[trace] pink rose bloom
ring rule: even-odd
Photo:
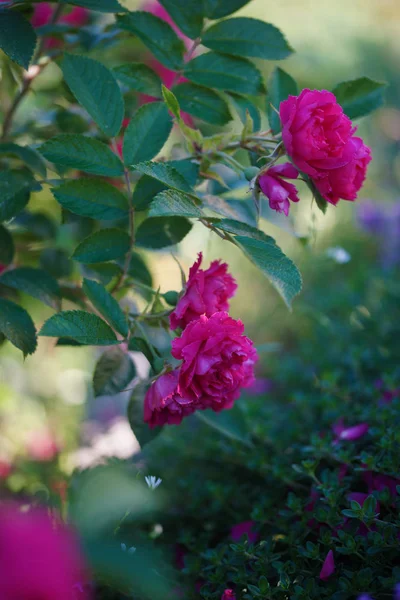
[[[296,186],[284,180],[283,177],[295,180],[298,176],[298,171],[291,163],[287,162],[286,163],[273,166],[263,173],[258,179],[259,186],[264,195],[269,199],[269,204],[270,208],[288,216],[290,205],[290,200],[293,202],[299,202]]]
[[[315,186],[321,194],[325,200],[334,205],[336,205],[340,199],[354,201],[357,197],[358,192],[362,186],[365,179],[368,165],[372,158],[370,148],[364,144],[362,139],[358,137],[353,137],[348,144],[352,158],[346,165],[338,168],[325,171],[320,171],[318,178],[314,179]]]
[[[254,531],[255,524],[252,520],[243,522],[237,524],[232,527],[230,532],[230,536],[234,542],[239,542],[243,536],[247,536],[250,543],[253,544],[258,540],[258,533]]]
[[[180,371],[177,370],[161,375],[151,386],[146,394],[144,404],[144,421],[148,423],[151,428],[168,424],[180,424],[184,416],[192,414],[196,408],[192,400],[180,395],[177,390]]]
[[[223,593],[221,600],[236,600],[236,597],[235,592],[231,589],[226,589]]]
[[[183,296],[180,298],[176,307],[170,316],[170,325],[172,330],[179,328],[184,329],[191,322],[199,318],[199,316],[205,314],[208,318],[216,312],[229,310],[229,300],[235,293],[237,286],[235,279],[228,272],[228,265],[219,261],[213,261],[208,269],[204,270],[200,268],[202,260],[202,253],[200,252],[197,260],[191,268],[189,272],[189,276]]]
[[[74,588],[85,580],[86,568],[76,537],[60,522],[56,522],[42,509],[33,509],[23,513],[16,505],[0,505],[0,598],[7,600],[71,600],[74,596]],[[85,594],[82,599],[89,597]]]
[[[330,550],[327,555],[323,564],[322,568],[318,577],[322,580],[326,580],[332,575],[335,570],[334,556],[332,550]]]
[[[351,121],[344,113],[342,107],[338,104],[334,94],[325,90],[314,90],[304,89],[299,96],[290,96],[280,104],[280,116],[282,124],[282,137],[287,152],[299,170],[314,178],[319,176],[321,169],[327,170],[339,168],[347,164],[351,158],[345,151],[346,147],[354,131]]]
[[[218,312],[208,318],[205,314],[187,325],[180,338],[174,339],[172,343],[172,354],[175,358],[183,361],[179,375],[178,392],[183,396],[193,401],[198,409],[212,408],[216,412],[232,407],[234,401],[240,396],[241,388],[250,386],[254,381],[254,365],[259,358],[251,340],[243,335],[244,327],[241,321],[232,319],[226,312]]]

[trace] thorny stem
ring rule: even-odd
[[[13,119],[16,111],[20,104],[30,89],[32,83],[43,70],[49,64],[50,60],[46,60],[40,65],[39,62],[45,48],[46,39],[44,35],[41,40],[37,50],[35,64],[31,66],[25,74],[24,74],[22,86],[20,90],[15,97],[5,117],[3,125],[3,129],[0,141],[3,141],[7,138],[12,127]],[[61,15],[64,6],[61,3],[56,9],[51,19],[49,24],[55,24]]]

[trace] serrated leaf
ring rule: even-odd
[[[235,405],[230,409],[217,413],[209,409],[202,411],[196,411],[195,416],[200,420],[218,431],[226,437],[242,443],[247,446],[252,446],[242,411]]]
[[[83,290],[93,305],[98,311],[118,333],[125,337],[128,337],[129,330],[127,320],[125,315],[116,299],[108,292],[104,286],[97,282],[89,279],[83,279]]]
[[[215,125],[223,125],[227,123],[232,119],[228,105],[223,98],[214,91],[205,87],[194,84],[195,83],[185,82],[174,87],[173,90],[182,110],[187,113],[202,120]]]
[[[21,212],[28,202],[30,197],[30,189],[32,181],[31,179],[27,179],[23,174],[16,171],[4,171],[0,173],[0,222],[7,221],[11,219],[20,212]]]
[[[387,86],[386,83],[376,81],[366,77],[362,77],[357,79],[343,82],[337,85],[332,91],[338,101],[342,106],[345,113],[351,119],[355,119],[368,114],[376,109],[384,103],[384,91]]]
[[[204,8],[207,17],[214,20],[222,18],[231,14],[235,12],[250,2],[250,0],[229,0],[229,3],[225,0],[203,0]]]
[[[11,264],[15,252],[15,248],[13,238],[10,233],[4,226],[0,225],[0,265],[7,265]]]
[[[133,391],[128,406],[127,414],[130,426],[141,447],[152,441],[156,437],[160,434],[163,428],[159,427],[150,428],[148,424],[144,422],[144,400],[148,385],[144,384],[139,384]]]
[[[161,4],[165,9],[179,29],[186,35],[193,40],[199,36],[200,36],[202,30],[204,17],[202,3],[197,0],[185,0],[183,3],[182,0],[159,0]]]
[[[229,95],[238,113],[240,119],[244,125],[247,125],[247,112],[251,118],[253,122],[253,131],[259,131],[261,127],[261,119],[260,112],[256,106],[247,98],[231,92]]]
[[[111,137],[117,135],[121,128],[124,115],[124,101],[118,84],[112,72],[101,63],[91,58],[65,53],[61,65],[64,78],[72,93],[106,135]]]
[[[25,69],[28,69],[36,46],[37,38],[36,34],[30,22],[25,19],[20,12],[8,10],[0,10],[0,47],[12,60],[20,65]]]
[[[46,159],[53,163],[72,168],[96,175],[101,175],[110,177],[123,175],[124,171],[122,163],[117,155],[105,144],[95,139],[77,134],[61,134],[44,143],[38,150]]]
[[[264,87],[261,74],[253,63],[244,58],[234,57],[214,52],[208,52],[193,59],[185,65],[184,75],[189,79],[195,83],[203,86],[252,95],[256,95],[264,92]]]
[[[135,34],[164,66],[172,70],[178,71],[182,68],[185,49],[184,43],[167,23],[161,19],[148,12],[136,11],[126,15],[118,16],[117,21],[118,26]]]
[[[89,264],[93,263],[104,262],[118,258],[124,255],[129,251],[130,245],[130,240],[129,236],[125,231],[114,228],[103,229],[94,233],[86,238],[78,245],[73,254],[72,258],[80,262]]]
[[[130,121],[124,135],[123,150],[124,162],[128,165],[134,165],[138,163],[152,159],[158,154],[168,139],[170,133],[172,128],[172,120],[164,103],[160,102],[151,102],[140,107]]]
[[[95,397],[103,395],[113,395],[123,391],[130,383],[136,375],[136,368],[128,353],[124,352],[118,346],[107,350],[102,354],[96,365],[93,377],[93,385]]]
[[[301,276],[297,268],[294,264],[282,251],[275,243],[241,235],[235,238],[235,242],[255,265],[262,271],[279,293],[289,308],[294,297],[301,292],[302,284]]]
[[[106,181],[96,179],[84,178],[82,179],[68,181],[53,189],[52,192],[57,201],[67,210],[75,214],[100,220],[111,220],[120,219],[126,217],[128,213],[128,203],[126,197],[114,186]]]
[[[285,58],[291,54],[292,50],[280,30],[272,24],[254,18],[242,17],[238,17],[218,22],[213,25],[206,31],[202,37],[202,44],[207,47],[215,51],[242,57],[251,57],[269,60],[280,60]]]
[[[119,343],[113,331],[106,322],[96,315],[85,311],[76,310],[74,311],[63,311],[52,316],[45,322],[39,334],[40,336],[53,337],[69,338],[85,345],[111,345]]]
[[[37,345],[36,332],[33,322],[26,310],[14,303],[6,299],[0,298],[0,332],[15,346],[23,352],[24,356],[34,353]]]
[[[150,206],[148,215],[151,217],[168,217],[181,216],[191,218],[200,218],[205,215],[202,210],[197,206],[194,203],[193,199],[188,195],[177,190],[166,190],[161,192],[155,197]]]
[[[258,240],[263,241],[269,244],[276,245],[275,240],[270,236],[266,234],[262,231],[245,223],[232,219],[222,219],[222,220],[215,222],[214,226],[222,230],[235,235],[241,235],[249,237]]]
[[[199,173],[200,165],[194,162],[190,159],[181,159],[177,160],[169,161],[166,163],[178,171],[182,177],[186,180],[188,184],[192,187],[196,185]]]
[[[143,248],[158,249],[177,244],[188,234],[192,227],[191,223],[185,217],[168,217],[164,218],[154,218],[146,219],[139,227],[136,234],[136,245]]]
[[[4,154],[18,157],[28,167],[33,171],[37,172],[41,177],[46,178],[46,166],[41,156],[34,150],[26,146],[21,146],[17,144],[9,142],[0,144],[0,154]]]
[[[86,8],[90,10],[108,13],[113,13],[124,12],[127,10],[116,0],[59,0],[59,4],[70,4]]]
[[[27,294],[41,301],[57,311],[60,306],[60,289],[56,280],[42,269],[27,267],[19,267],[3,273],[0,277],[0,283],[6,286]]]
[[[140,63],[130,62],[114,68],[113,71],[118,80],[130,89],[143,93],[156,98],[161,98],[161,87],[162,83],[160,78],[155,71],[145,64]]]
[[[267,103],[267,111],[269,123],[273,133],[276,134],[281,131],[281,123],[279,115],[279,107],[281,102],[287,99],[289,95],[298,95],[298,86],[294,79],[285,71],[278,66],[273,72],[269,80]]]
[[[159,162],[153,162],[149,161],[137,164],[134,166],[134,170],[157,180],[166,186],[184,192],[192,193],[191,187],[183,176],[174,167],[167,163]]]

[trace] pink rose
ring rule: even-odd
[[[263,193],[269,200],[269,204],[270,208],[280,213],[284,213],[287,217],[289,213],[290,204],[289,199],[293,202],[299,202],[296,186],[282,179],[284,177],[295,180],[298,176],[298,171],[291,163],[287,162],[283,164],[273,166],[259,176],[258,183],[260,188]]]
[[[369,147],[364,144],[362,139],[358,137],[352,137],[347,147],[351,148],[350,153],[352,156],[351,160],[345,165],[338,168],[325,171],[320,171],[318,178],[314,179],[315,186],[321,194],[323,198],[332,204],[336,205],[341,198],[347,200],[352,201],[357,198],[357,194],[364,182],[368,165],[371,160],[371,151]]]
[[[342,108],[337,102],[334,94],[325,90],[320,91],[305,89],[297,96],[291,96],[280,104],[280,116],[282,124],[282,137],[287,152],[299,170],[314,178],[319,176],[321,169],[327,170],[339,168],[347,164],[352,158],[345,149],[354,131],[351,121],[344,113]]]
[[[1,505],[0,510],[0,598],[10,600],[28,599],[47,600],[71,600],[74,596],[74,588],[85,580],[86,567],[76,538],[61,522],[55,522],[44,510],[32,509],[24,513],[16,505]],[[89,597],[85,594],[82,599]]]
[[[322,580],[326,580],[334,573],[335,569],[334,557],[333,552],[334,551],[330,550],[327,555],[323,564],[319,577]]]
[[[192,400],[180,395],[177,391],[179,376],[179,371],[177,370],[161,375],[151,386],[146,394],[144,404],[144,421],[148,423],[151,428],[167,424],[180,424],[184,416],[191,414],[195,411],[196,407]]]
[[[222,263],[219,261],[213,261],[208,269],[204,270],[200,268],[202,260],[202,253],[198,253],[198,259],[190,269],[189,276],[183,296],[180,299],[175,309],[170,316],[170,325],[172,330],[179,328],[184,329],[191,322],[204,314],[208,317],[212,316],[216,312],[229,310],[229,305],[228,300],[234,295],[237,285],[234,279],[227,271],[228,267],[226,263]]]
[[[183,362],[180,368],[178,390],[181,395],[193,401],[197,408],[202,409],[211,408],[216,412],[232,407],[234,401],[240,396],[241,388],[250,386],[254,381],[254,365],[258,358],[257,353],[250,339],[243,335],[244,327],[241,321],[232,319],[226,312],[218,312],[208,318],[205,314],[200,316],[198,320],[189,323],[180,337],[173,340],[172,345],[172,355]]]

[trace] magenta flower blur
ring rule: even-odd
[[[0,510],[0,598],[7,600],[71,600],[74,596],[74,586],[85,583],[86,567],[77,540],[71,531],[63,524],[52,519],[44,510],[32,509],[23,513],[17,505],[1,505]],[[82,600],[88,600],[88,594],[81,594]]]
[[[72,27],[80,27],[85,25],[88,23],[90,15],[90,11],[82,7],[76,6],[60,17],[58,22],[62,24],[66,24]],[[31,23],[34,28],[37,28],[49,24],[53,15],[55,10],[51,4],[46,2],[41,2],[34,4],[34,10],[31,19]],[[61,40],[55,37],[48,37],[45,42],[45,48],[53,48],[61,46],[62,44]]]
[[[211,316],[216,312],[221,311],[226,311],[230,308],[228,300],[235,294],[237,287],[235,280],[228,272],[228,268],[227,264],[220,261],[213,261],[208,269],[204,270],[200,268],[202,261],[202,253],[200,252],[197,260],[191,268],[183,296],[179,300],[177,306],[170,316],[170,325],[172,330],[179,328],[184,329],[191,322],[197,319],[202,315]]]
[[[368,432],[369,426],[367,423],[363,423],[350,427],[345,427],[343,423],[343,419],[340,419],[332,428],[338,440],[343,440],[354,441],[360,438]]]
[[[231,539],[235,542],[239,542],[243,537],[243,536],[247,536],[248,540],[252,544],[256,543],[258,539],[258,534],[255,530],[254,532],[255,524],[253,521],[252,520],[241,522],[235,525],[231,528],[230,535]]]
[[[189,399],[200,409],[211,408],[216,411],[232,407],[235,400],[239,397],[242,388],[250,386],[254,380],[254,365],[259,358],[251,340],[243,335],[244,331],[243,323],[230,317],[226,312],[218,312],[210,317],[203,315],[197,320],[188,324],[180,338],[173,339],[172,348],[172,355],[177,359],[183,361],[180,368],[178,390],[181,395]]]
[[[330,550],[327,555],[323,564],[322,568],[318,577],[322,580],[326,580],[334,573],[335,569],[334,557],[333,552],[334,551]]]
[[[233,590],[231,589],[226,589],[223,593],[221,599],[222,600],[236,600],[236,596]]]
[[[195,411],[196,407],[192,400],[184,397],[179,394],[177,390],[179,375],[179,371],[175,370],[164,374],[157,378],[146,393],[144,404],[144,421],[148,423],[151,428],[168,424],[180,424],[184,416],[191,414]]]
[[[273,166],[259,176],[258,181],[259,186],[264,195],[268,198],[270,208],[280,213],[284,213],[288,217],[290,206],[290,200],[297,203],[299,199],[295,185],[286,181],[282,178],[295,179],[298,177],[298,171],[291,163],[287,162],[283,164]]]

